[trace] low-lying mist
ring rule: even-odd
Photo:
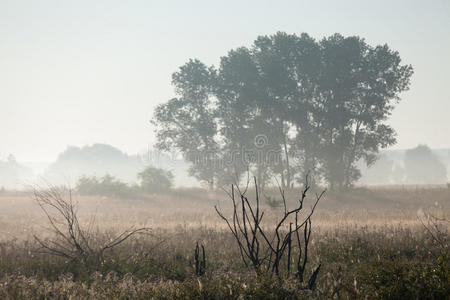
[[[63,151],[54,162],[41,163],[37,162],[20,162],[12,155],[5,159],[0,161],[0,188],[18,190],[25,190],[28,186],[44,181],[50,182],[55,185],[66,185],[74,187],[80,178],[93,176],[100,177],[110,175],[127,184],[132,185],[138,182],[138,173],[151,166],[173,172],[173,186],[186,188],[193,187],[207,187],[207,185],[190,176],[188,171],[191,163],[184,160],[179,153],[167,153],[156,150],[142,151],[142,154],[129,155],[112,146],[104,144],[94,144],[90,146],[78,147],[72,146]],[[420,185],[444,185],[449,181],[447,171],[450,167],[450,149],[430,149],[424,145],[408,150],[382,150],[374,164],[368,167],[362,161],[359,165],[361,169],[362,176],[354,185],[359,186]],[[276,185],[276,180],[272,180],[272,184]]]

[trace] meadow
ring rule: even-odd
[[[236,239],[214,209],[215,204],[225,216],[232,216],[232,204],[226,193],[219,191],[213,192],[200,189],[176,189],[165,194],[143,195],[137,199],[121,199],[73,195],[80,227],[89,231],[90,246],[109,243],[123,230],[145,228],[145,230],[104,251],[101,256],[84,260],[59,256],[44,249],[39,241],[55,241],[55,234],[48,219],[30,192],[2,191],[0,195],[0,299],[255,299],[450,299],[450,258],[449,243],[450,189],[446,186],[388,186],[368,188],[359,187],[347,192],[326,192],[319,202],[311,219],[311,233],[308,262],[305,269],[305,277],[309,278],[317,266],[321,266],[313,287],[307,290],[293,272],[275,276],[263,267],[259,272],[243,264]],[[261,210],[265,211],[264,226],[271,229],[280,218],[283,210],[277,190],[267,190],[261,200]],[[299,189],[285,193],[287,207],[294,207],[301,194]],[[314,201],[314,190],[306,197],[305,210],[309,211]],[[250,200],[255,191],[251,187],[247,192]]]

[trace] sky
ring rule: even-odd
[[[110,144],[130,154],[136,154],[155,143],[153,129],[149,121],[155,106],[166,101],[174,96],[170,75],[191,58],[197,58],[209,65],[216,64],[229,50],[241,46],[250,46],[258,35],[269,35],[281,31],[298,34],[305,32],[317,39],[336,33],[361,36],[371,45],[386,44],[400,53],[403,63],[411,64],[414,69],[410,91],[401,94],[402,101],[396,106],[389,121],[398,133],[398,142],[392,149],[411,148],[420,143],[435,148],[450,148],[450,0],[418,1],[413,0],[381,1],[262,1],[130,1],[98,0],[94,1],[0,0],[0,160],[12,153],[20,161],[52,161],[69,145],[81,146],[96,143]]]

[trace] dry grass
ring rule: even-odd
[[[217,203],[225,214],[232,211],[225,194],[193,190],[178,190],[166,195],[147,195],[144,199],[131,201],[93,197],[75,197],[79,206],[78,216],[82,226],[95,217],[99,232],[118,232],[133,226],[154,228],[155,237],[138,237],[125,243],[113,251],[97,269],[83,268],[47,254],[39,254],[33,236],[50,237],[47,220],[31,197],[25,193],[11,193],[0,195],[0,298],[80,298],[105,299],[118,298],[195,299],[226,298],[300,298],[304,296],[322,298],[392,298],[398,295],[411,298],[444,298],[450,286],[448,250],[444,251],[435,243],[418,218],[424,211],[449,220],[450,213],[450,188],[430,188],[392,189],[379,187],[375,189],[360,188],[348,193],[327,193],[320,203],[312,220],[311,262],[321,261],[323,266],[317,282],[317,289],[311,294],[300,293],[294,281],[289,278],[279,281],[268,278],[256,278],[252,271],[243,267],[233,238],[213,209]],[[205,244],[207,264],[206,274],[200,277],[195,276],[194,251],[197,240]],[[262,205],[267,214],[265,222],[274,222],[281,214],[267,205]],[[295,201],[298,193],[288,193],[287,198]],[[444,232],[448,229],[448,223],[443,222]],[[276,195],[276,191],[266,191],[268,195]]]

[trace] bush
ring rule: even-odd
[[[84,176],[79,179],[76,186],[76,191],[81,195],[92,195],[112,197],[122,198],[134,196],[135,194],[135,189],[122,182],[114,177],[109,175],[105,175],[104,177],[98,178],[94,176],[90,177]]]
[[[78,219],[76,205],[72,198],[72,193],[67,189],[61,189],[50,186],[48,189],[34,190],[34,197],[36,202],[44,213],[48,220],[50,225],[50,229],[54,234],[53,239],[43,239],[36,236],[33,236],[40,246],[38,252],[52,255],[66,259],[72,263],[85,267],[96,265],[98,267],[105,262],[104,257],[105,252],[110,251],[131,237],[137,234],[144,233],[148,234],[150,229],[145,227],[137,228],[132,227],[114,236],[109,236],[105,242],[99,242],[98,238],[94,238],[94,232],[91,230],[96,226],[92,222],[83,228]]]
[[[319,201],[325,192],[317,193],[310,210],[305,215],[303,207],[310,187],[307,174],[305,185],[301,192],[301,196],[294,209],[288,209],[284,191],[280,189],[281,198],[284,209],[284,213],[272,231],[261,223],[264,213],[260,208],[259,193],[256,177],[254,177],[255,187],[255,202],[249,201],[246,195],[247,188],[242,192],[238,187],[233,185],[229,195],[233,205],[233,216],[229,218],[225,217],[215,205],[215,210],[221,219],[225,221],[238,246],[242,261],[246,267],[252,267],[258,275],[270,276],[275,275],[278,279],[290,277],[293,272],[302,289],[313,290],[321,266],[320,262],[314,269],[309,279],[305,284],[305,273],[308,262],[308,256],[311,234],[311,218]],[[294,265],[293,270],[290,265]]]
[[[173,182],[173,176],[172,172],[163,169],[152,167],[147,167],[146,169],[138,174],[138,178],[140,181],[140,186],[144,192],[153,193],[167,192],[171,189]]]

